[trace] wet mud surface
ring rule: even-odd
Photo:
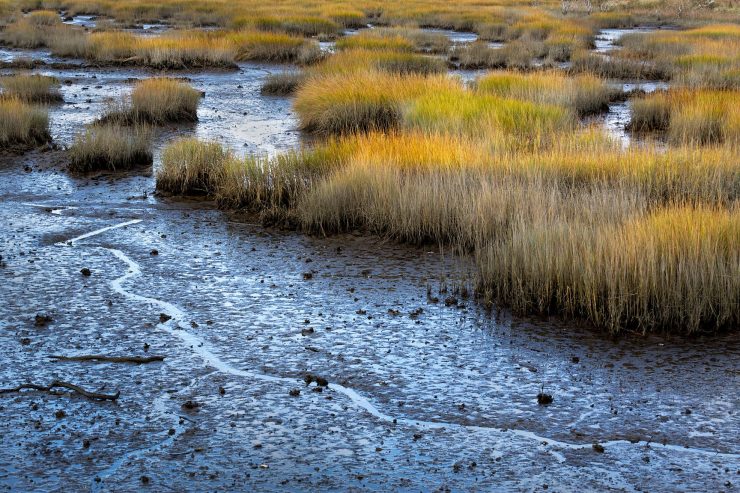
[[[528,321],[484,311],[469,300],[438,292],[442,276],[463,276],[469,266],[439,253],[406,248],[363,237],[313,238],[232,221],[204,205],[140,197],[153,186],[151,178],[140,176],[96,180],[74,179],[54,168],[24,173],[22,161],[0,166],[3,268],[0,337],[4,348],[0,387],[64,380],[104,393],[122,392],[117,403],[95,402],[72,395],[53,396],[32,391],[1,396],[0,484],[10,491],[49,490],[138,491],[144,481],[155,489],[187,490],[195,479],[207,489],[334,490],[479,490],[596,489],[610,491],[732,491],[740,473],[737,388],[740,345],[734,337],[700,340],[625,337],[617,341],[569,323]],[[141,365],[86,362],[52,362],[50,355],[163,356],[165,361]],[[327,379],[328,387],[304,384],[306,373]],[[540,391],[554,396],[551,405],[537,405]],[[37,326],[36,315],[48,316],[51,321]],[[427,298],[428,285],[439,302]]]
[[[362,236],[315,238],[236,220],[204,203],[156,198],[151,172],[76,178],[66,173],[64,151],[34,152],[21,157],[0,155],[0,364],[0,388],[64,380],[101,393],[121,392],[117,402],[92,401],[66,391],[56,395],[35,391],[0,395],[0,488],[10,491],[192,491],[290,491],[541,491],[735,491],[740,480],[740,422],[737,415],[740,342],[733,336],[696,339],[627,336],[616,340],[575,323],[520,319],[503,312],[489,312],[453,291],[441,292],[445,279],[466,279],[473,269],[466,261],[427,249],[413,249]],[[289,99],[259,97],[259,86],[268,72],[290,68],[244,63],[237,72],[181,74],[206,94],[195,126],[162,129],[156,147],[177,134],[219,139],[238,150],[270,153],[301,144]],[[102,113],[107,98],[128,90],[132,80],[152,73],[132,70],[70,71],[51,73],[63,80],[65,103],[51,110],[52,133],[59,145],[69,145],[75,133]],[[53,361],[51,355],[164,356],[164,361],[138,365],[102,362]],[[551,404],[539,405],[538,393],[552,396]]]

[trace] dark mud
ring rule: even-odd
[[[0,155],[0,344],[0,388],[64,380],[98,393],[121,395],[115,402],[94,401],[77,395],[30,391],[0,396],[0,487],[13,491],[188,491],[197,490],[477,491],[588,490],[611,491],[733,491],[740,480],[740,422],[737,415],[740,342],[732,336],[688,340],[630,336],[615,340],[577,324],[514,318],[501,311],[490,313],[452,291],[439,293],[443,281],[469,278],[473,266],[440,252],[408,248],[361,236],[314,238],[237,221],[205,204],[158,199],[151,173],[73,177],[66,172],[63,151],[36,152],[20,156]],[[269,153],[301,143],[288,99],[259,97],[259,87],[267,72],[284,68],[249,64],[237,72],[188,74],[193,84],[206,93],[196,126],[164,129],[157,146],[173,136],[194,134],[225,141],[235,148]],[[76,131],[101,113],[107,97],[125,93],[134,78],[148,76],[146,71],[56,72],[64,81],[65,104],[52,109],[52,134],[66,146]],[[53,355],[164,356],[164,361],[138,365],[89,361],[56,361]],[[549,405],[537,403],[539,394],[553,396]]]

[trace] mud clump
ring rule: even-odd
[[[80,273],[85,277],[90,277],[92,273],[90,269],[85,267],[80,270]]]
[[[328,387],[328,380],[325,378],[317,375],[309,374],[304,375],[304,381],[307,386],[314,382],[316,383],[318,387]]]
[[[165,323],[172,319],[172,317],[171,316],[164,313],[160,313],[159,318],[160,323]]]
[[[47,325],[53,321],[52,317],[46,314],[37,314],[35,317],[35,321],[34,323],[36,327],[42,327]]]
[[[605,450],[604,446],[598,443],[594,443],[592,446],[592,448],[595,452],[600,453],[604,453],[605,451]]]
[[[311,272],[304,272],[303,275],[303,279],[305,280],[309,280],[313,279],[313,273]]]
[[[153,249],[150,251],[150,255],[152,256],[156,256],[160,254],[159,253],[157,249]]]
[[[182,404],[182,409],[189,411],[196,411],[200,408],[200,404],[195,401],[189,400]]]
[[[553,401],[553,397],[552,395],[541,392],[537,395],[537,399],[538,405],[545,406],[550,405]]]
[[[296,397],[300,396],[301,391],[299,389],[295,388],[289,391],[289,395],[292,397]]]

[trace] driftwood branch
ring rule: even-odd
[[[160,356],[156,355],[144,357],[138,357],[134,356],[130,357],[122,357],[99,355],[87,355],[73,356],[53,355],[49,358],[59,361],[93,361],[117,363],[121,363],[144,364],[153,362],[164,361],[164,356]]]
[[[44,386],[31,383],[21,384],[14,388],[0,389],[0,394],[15,393],[25,389],[35,390],[45,392],[51,392],[53,388],[58,387],[65,388],[92,400],[106,400],[113,401],[117,400],[120,395],[120,391],[118,391],[114,394],[106,394],[88,391],[74,384],[65,381],[55,380],[49,386]]]

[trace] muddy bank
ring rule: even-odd
[[[587,329],[552,321],[533,321],[487,312],[453,292],[440,293],[440,279],[468,276],[470,265],[447,256],[361,237],[313,238],[236,222],[203,205],[156,199],[151,176],[72,178],[54,166],[54,152],[2,163],[0,173],[3,304],[0,310],[0,337],[5,348],[0,387],[62,379],[99,392],[122,392],[115,403],[33,392],[1,396],[3,448],[0,452],[0,483],[11,490],[88,489],[99,491],[137,491],[140,487],[188,489],[194,480],[219,490],[341,490],[532,489],[570,490],[587,486],[602,490],[730,490],[740,471],[736,390],[740,347],[735,337],[699,340],[624,337],[615,341]],[[141,365],[50,360],[55,355],[164,356],[164,361]],[[328,386],[305,385],[306,373],[326,379]],[[539,406],[538,393],[551,394],[553,403]],[[50,161],[24,172],[25,162]],[[50,319],[37,326],[37,314]]]

